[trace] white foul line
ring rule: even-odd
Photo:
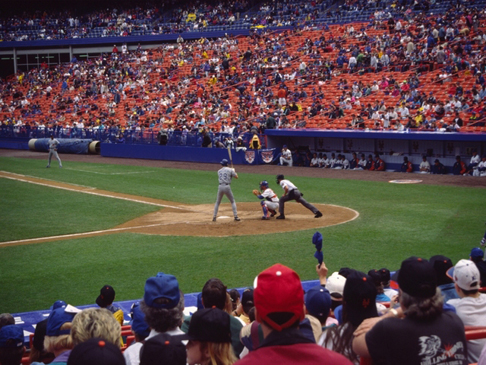
[[[20,174],[15,173],[11,172],[4,171],[0,171],[0,173],[4,173],[18,176],[22,177],[26,177],[44,180],[48,181],[52,181],[56,183],[63,183],[59,181],[51,179],[44,178],[40,178],[36,176]],[[65,183],[67,184],[84,188],[89,189],[95,189],[97,188],[93,187],[72,183]]]
[[[66,170],[77,171],[87,173],[99,174],[104,175],[123,175],[136,174],[140,174],[153,173],[157,171],[151,171],[131,172],[122,172],[106,173],[102,172],[85,170],[79,169],[67,168],[63,168]]]
[[[38,185],[53,188],[75,192],[79,193],[83,193],[92,195],[105,197],[117,199],[139,203],[157,206],[161,207],[177,209],[183,210],[187,210],[189,209],[176,206],[168,205],[154,202],[139,200],[137,199],[118,196],[90,191],[75,189],[67,187],[53,185],[40,182],[32,181],[26,179],[0,175],[0,177],[9,179]],[[15,174],[19,176],[23,175]],[[41,177],[37,179],[42,179]]]
[[[55,236],[34,238],[29,239],[25,239],[13,241],[0,242],[0,245],[16,244],[20,243],[41,241],[48,240],[69,238],[73,238],[81,236],[87,236],[105,233],[115,232],[153,227],[173,224],[188,223],[190,222],[173,222],[171,223],[162,223],[154,224],[139,226],[128,227],[116,228],[104,230],[85,232],[81,233],[69,234]]]

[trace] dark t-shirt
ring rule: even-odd
[[[467,348],[463,323],[455,313],[445,312],[433,321],[425,322],[408,319],[388,318],[377,323],[366,335],[366,343],[374,365],[388,364],[399,365],[468,365]]]
[[[486,262],[483,260],[479,260],[481,261],[474,261],[480,273],[481,286],[483,287],[486,286]]]

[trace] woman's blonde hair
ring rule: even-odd
[[[201,352],[204,352],[207,348],[209,355],[209,365],[230,365],[234,364],[237,360],[234,354],[231,343],[227,342],[221,343],[209,342],[201,341]]]
[[[121,326],[110,311],[104,308],[89,308],[82,311],[75,316],[72,323],[71,335],[74,346],[75,346],[92,338],[101,338],[116,345],[116,346],[120,347]]]
[[[56,353],[65,350],[69,350],[74,347],[72,339],[70,334],[65,334],[58,336],[45,336],[44,341],[44,348],[46,352]],[[60,330],[67,330],[72,328],[72,322],[65,322],[60,328]]]

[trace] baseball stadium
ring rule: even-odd
[[[248,1],[148,2],[87,2],[84,10],[55,1],[45,9],[36,9],[36,2],[23,0],[16,9],[0,6],[0,77],[0,229],[0,365],[79,361],[74,349],[82,344],[71,344],[69,358],[38,358],[37,324],[46,320],[48,331],[40,351],[46,351],[50,331],[57,308],[77,316],[89,309],[107,306],[121,326],[115,334],[115,345],[124,352],[138,342],[133,305],[137,303],[146,317],[152,310],[149,292],[158,280],[175,280],[182,294],[183,318],[175,329],[191,333],[190,316],[209,304],[205,291],[212,279],[224,283],[226,299],[232,288],[238,297],[223,310],[241,322],[230,362],[265,364],[266,328],[274,334],[301,329],[303,339],[307,325],[316,350],[302,349],[301,357],[313,353],[336,364],[438,363],[486,364],[486,301],[476,303],[465,321],[460,302],[484,299],[486,288],[484,255],[486,184],[486,83],[485,79],[486,1],[331,0],[270,2]],[[400,359],[384,360],[376,326],[364,335],[359,331],[370,317],[400,317],[402,322],[413,321],[404,298],[433,298],[438,291],[441,327],[427,334],[457,347]],[[292,274],[301,281],[301,293],[281,300],[302,297],[306,318],[312,315],[311,293],[319,287],[330,300],[317,331],[311,322],[290,329],[257,306],[273,302],[256,285],[276,263],[287,281],[280,288],[283,298],[292,285]],[[242,302],[249,287],[255,296],[256,318],[251,322]],[[244,328],[250,322],[259,324],[261,350]],[[459,276],[469,263],[468,276],[476,279],[466,291]],[[338,294],[330,289],[337,273],[346,281]],[[145,363],[137,349],[136,361],[125,356],[124,364]],[[373,312],[369,311],[363,292],[371,291]],[[296,363],[285,350],[281,350],[282,362]],[[20,356],[12,361],[5,353],[14,348]],[[457,337],[441,335],[458,325]],[[416,289],[426,272],[434,277]],[[107,286],[112,300],[101,304]],[[363,288],[365,281],[376,283],[377,288]],[[389,289],[401,298],[385,297]],[[145,326],[158,333],[147,317]],[[383,270],[389,278],[372,276]],[[414,343],[407,351],[420,352]]]

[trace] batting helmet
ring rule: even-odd
[[[226,159],[222,159],[224,160],[221,160],[220,164],[223,166],[228,166],[228,160]]]
[[[280,182],[278,181],[284,180],[284,175],[280,174],[279,175],[278,174],[276,178],[277,182],[278,183]]]
[[[260,189],[263,190],[267,188],[269,187],[267,186],[269,186],[267,181],[263,180],[265,181],[261,181],[260,184]]]

